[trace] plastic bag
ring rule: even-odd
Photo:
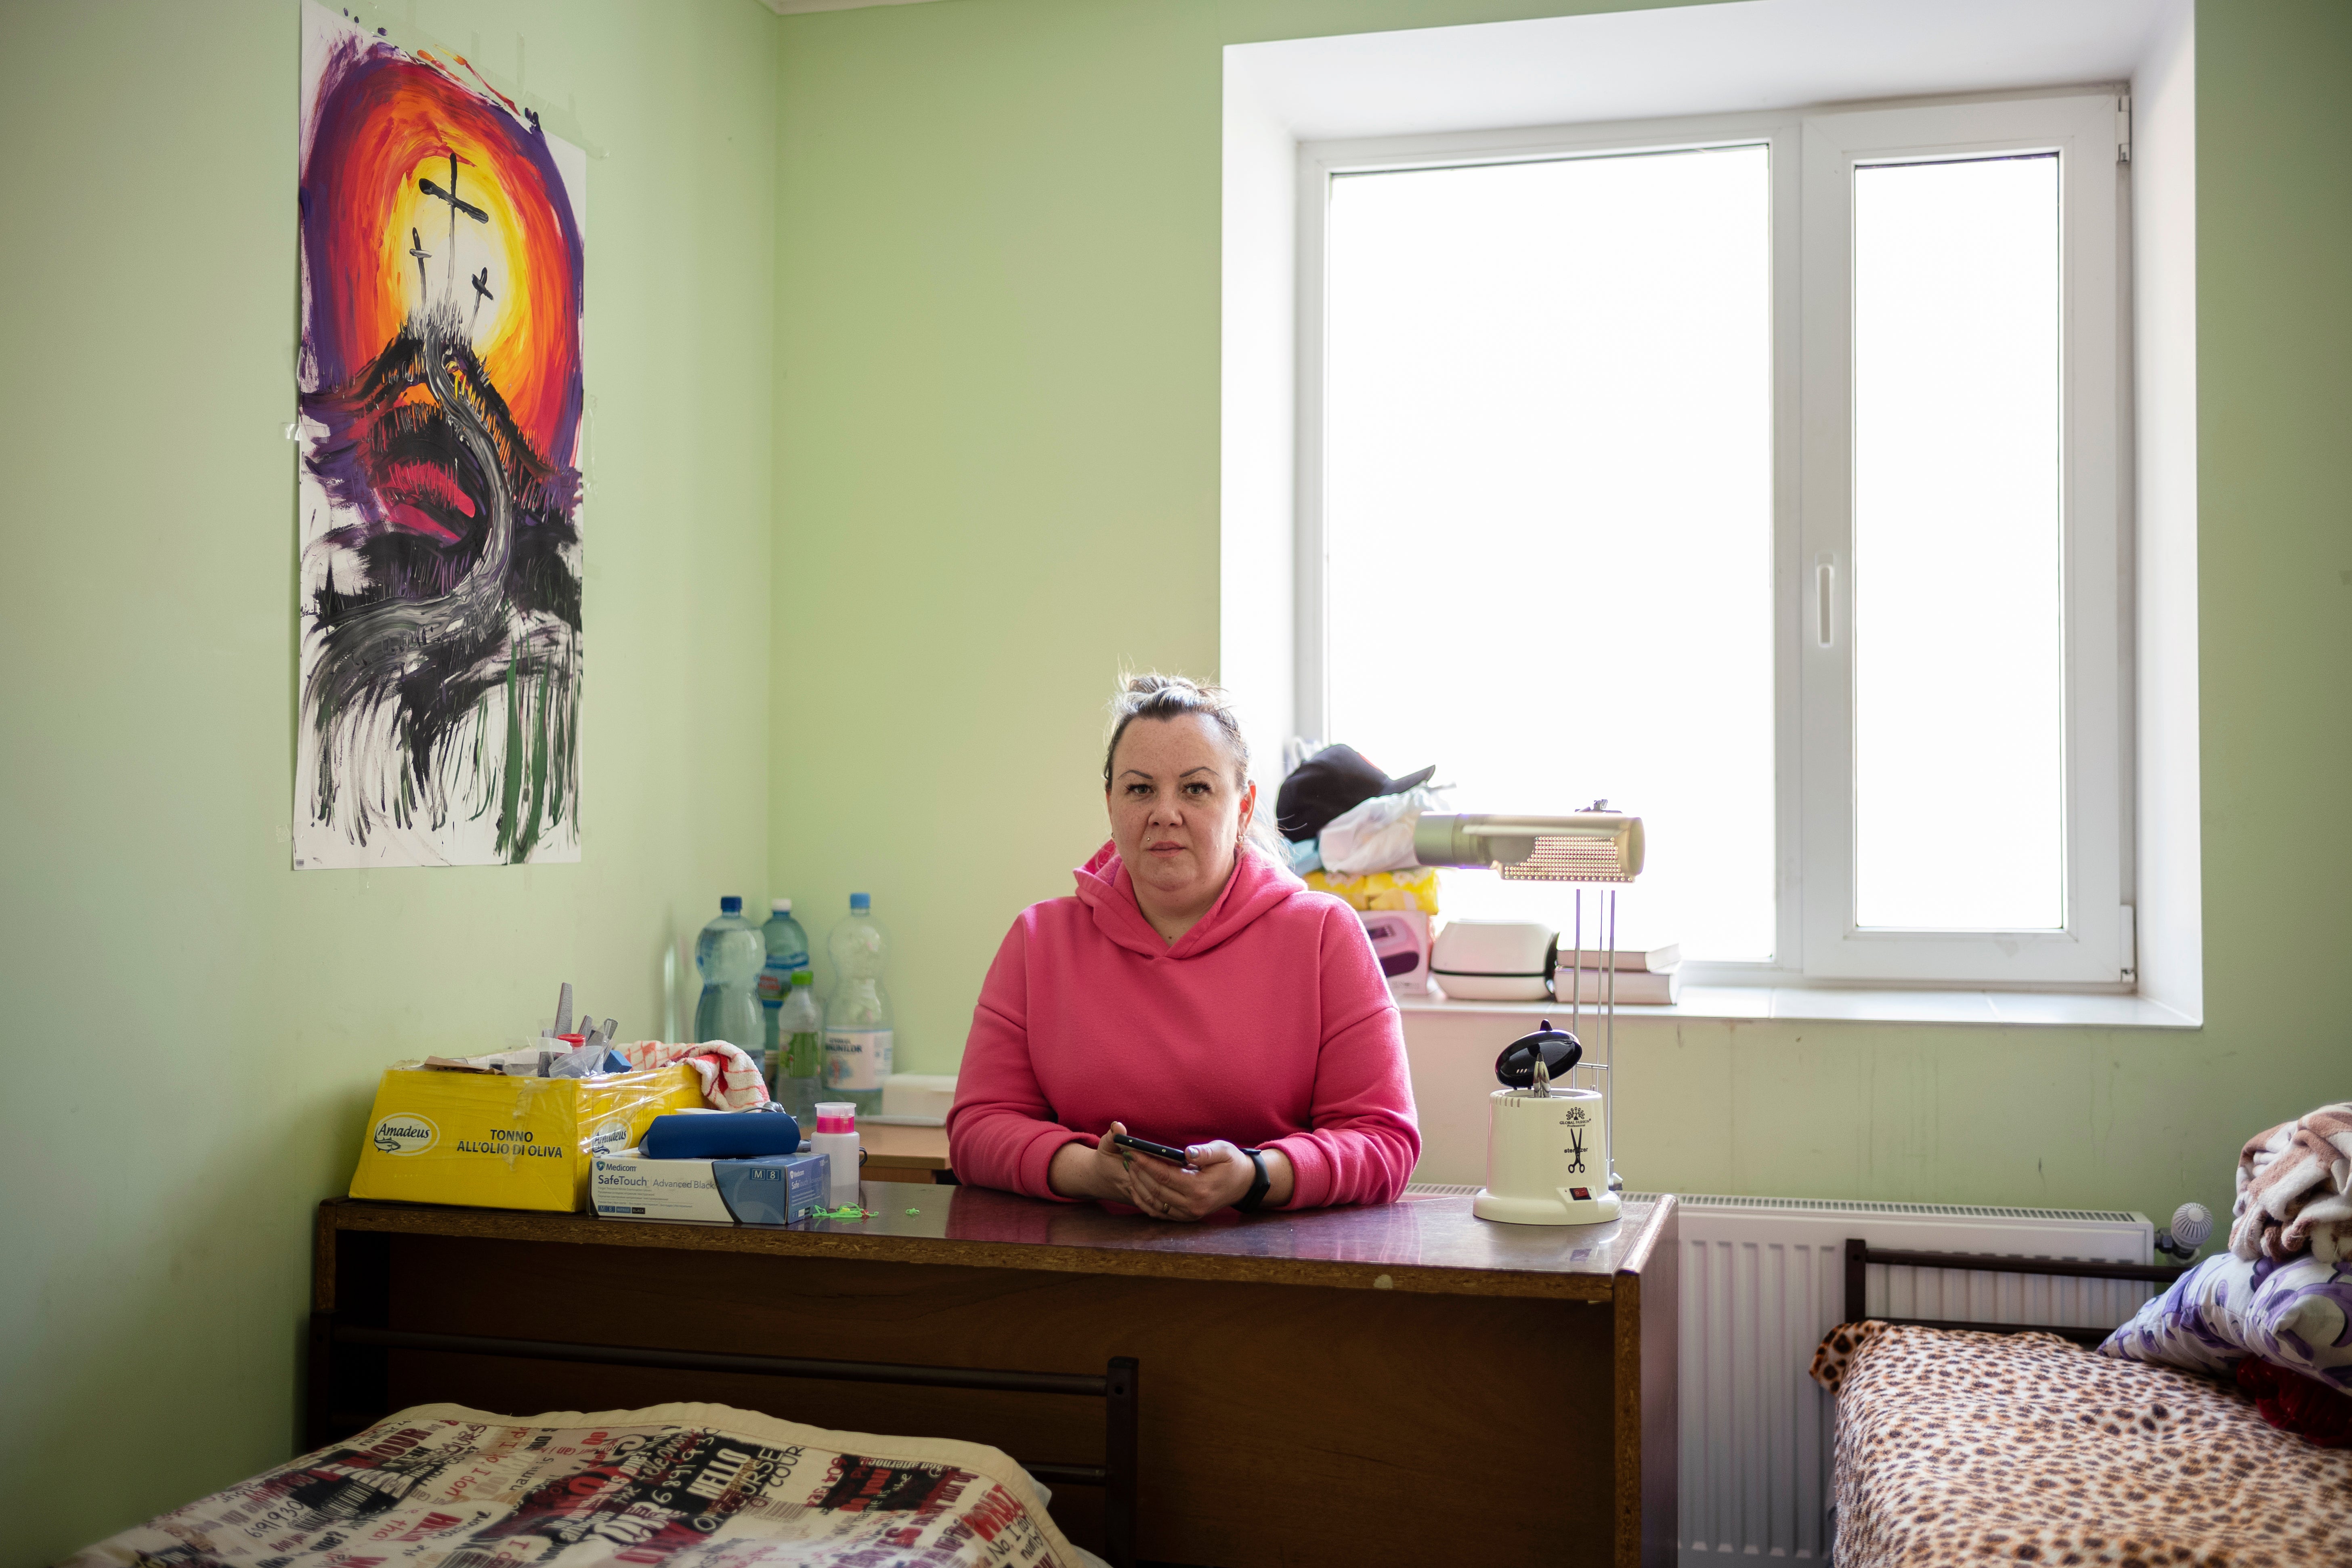
[[[1419,816],[1440,805],[1425,786],[1412,790],[1371,797],[1327,824],[1318,840],[1323,869],[1337,876],[1353,876],[1412,868],[1418,865],[1412,845]]]

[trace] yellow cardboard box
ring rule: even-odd
[[[382,1076],[350,1192],[352,1197],[563,1212],[585,1208],[592,1159],[637,1144],[651,1120],[666,1112],[698,1108],[703,1104],[697,1071],[680,1063],[592,1079],[530,1078],[422,1068],[391,1068]]]

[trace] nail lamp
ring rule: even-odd
[[[1414,857],[1422,866],[1494,868],[1506,879],[1620,884],[1630,882],[1642,871],[1644,857],[1643,826],[1640,817],[1607,811],[1604,800],[1588,811],[1563,816],[1424,815],[1416,822]]]

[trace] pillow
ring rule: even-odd
[[[2304,1256],[2281,1264],[2266,1258],[2255,1265],[2255,1295],[2249,1326],[2248,1349],[2268,1361],[2315,1378],[2339,1392],[2352,1394],[2352,1261]]]
[[[2147,1303],[2102,1343],[2099,1352],[2112,1358],[2152,1363],[2227,1376],[2247,1352],[2245,1317],[2252,1300],[2255,1262],[2242,1260],[2225,1251],[2198,1265]]]
[[[2352,1264],[2302,1256],[2282,1263],[2267,1258],[2245,1261],[2225,1252],[2199,1265],[2143,1307],[2100,1346],[2101,1352],[2113,1358],[2154,1363],[2227,1376],[2250,1353],[2316,1380],[2339,1392],[2352,1394]]]

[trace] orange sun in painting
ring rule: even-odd
[[[535,121],[521,121],[501,101],[463,85],[429,55],[416,59],[382,46],[356,49],[334,91],[321,94],[317,122],[310,128],[302,191],[304,258],[314,272],[306,340],[320,386],[341,384],[382,349],[411,314],[446,297],[460,304],[474,353],[537,454],[558,466],[572,458],[580,405],[581,242],[572,201]],[[476,262],[488,269],[487,302],[470,286]]]

